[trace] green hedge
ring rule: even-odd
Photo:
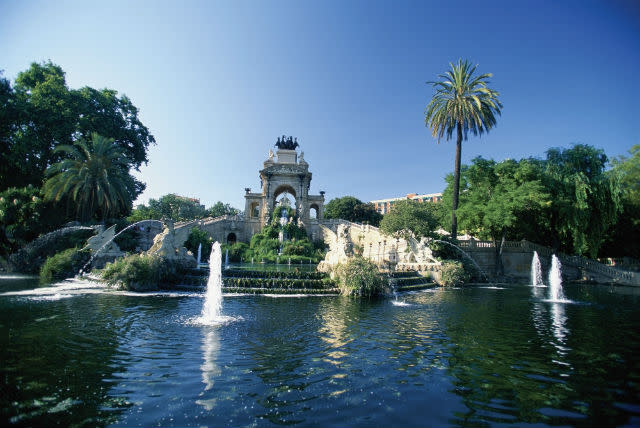
[[[223,291],[227,293],[259,294],[270,294],[274,293],[281,294],[339,294],[339,288],[315,289],[278,289],[256,288],[228,287],[223,287]]]
[[[303,279],[283,279],[261,278],[225,278],[223,281],[223,286],[228,287],[253,288],[278,289],[321,289],[334,288],[336,283],[328,279],[323,280]]]
[[[315,272],[307,272],[285,271],[263,271],[251,270],[227,269],[222,272],[223,277],[232,278],[242,277],[243,278],[285,278],[308,279],[314,279],[318,280],[328,278],[327,273]]]

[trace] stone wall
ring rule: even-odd
[[[584,257],[567,255],[539,245],[524,240],[522,241],[506,241],[503,246],[502,259],[505,276],[519,279],[525,281],[530,281],[530,271],[534,250],[538,253],[543,271],[543,277],[547,278],[551,263],[552,254],[556,254],[562,265],[563,277],[567,280],[588,280],[598,282],[640,286],[640,273],[632,272],[614,268]],[[496,260],[494,243],[490,241],[482,241],[471,240],[459,242],[459,246],[472,257],[484,272],[490,276],[494,274]]]

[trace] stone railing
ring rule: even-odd
[[[555,254],[562,264],[569,265],[585,271],[585,273],[601,275],[610,278],[616,283],[627,285],[640,285],[640,273],[618,269],[581,256],[572,255],[568,255],[561,252],[556,252],[550,248],[524,240],[521,241],[505,241],[503,245],[503,250],[515,249],[519,249],[525,252],[531,252],[535,251],[541,256],[549,258]],[[465,250],[496,248],[493,241],[482,241],[470,240],[468,241],[459,241],[458,246]]]

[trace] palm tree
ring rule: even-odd
[[[90,141],[79,140],[73,145],[59,145],[54,152],[66,153],[69,157],[49,167],[47,171],[48,178],[45,183],[43,189],[46,199],[58,202],[64,199],[75,204],[77,216],[83,221],[89,220],[97,213],[101,214],[103,219],[116,214],[130,206],[132,202],[132,191],[135,187],[135,180],[129,173],[129,165],[126,157],[118,146],[114,144],[114,140],[92,132]]]
[[[496,116],[501,114],[502,105],[498,99],[498,92],[487,87],[488,79],[493,75],[488,73],[475,77],[473,75],[477,66],[472,66],[470,62],[459,60],[456,65],[450,64],[451,70],[438,76],[443,80],[435,82],[427,82],[435,88],[436,92],[426,109],[425,116],[425,125],[431,129],[433,136],[438,138],[438,144],[444,135],[448,141],[452,136],[455,129],[457,133],[457,140],[454,175],[454,182],[452,212],[451,236],[456,240],[457,234],[457,221],[455,212],[458,206],[462,141],[467,139],[469,131],[476,135],[489,131],[496,123]]]

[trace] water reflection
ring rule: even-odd
[[[204,333],[202,349],[203,353],[203,363],[201,366],[201,372],[202,382],[205,386],[204,391],[208,391],[212,389],[216,378],[221,374],[221,369],[217,362],[218,355],[220,350],[220,335],[217,327],[203,329]],[[207,399],[201,398],[195,401],[198,405],[202,406],[205,410],[210,411],[216,406],[216,397],[212,397]],[[199,395],[204,395],[204,392]]]
[[[219,333],[217,328],[207,329],[207,330],[204,336],[203,344],[202,348],[204,361],[201,367],[202,375],[202,381],[205,385],[205,391],[210,390],[214,384],[214,380],[221,372],[220,368],[217,364],[217,359],[220,348],[220,342]]]
[[[558,303],[552,303],[550,310],[552,325],[552,333],[556,340],[555,346],[560,355],[565,355],[569,349],[566,346],[566,339],[569,331],[566,325],[567,318],[565,312],[564,304]]]

